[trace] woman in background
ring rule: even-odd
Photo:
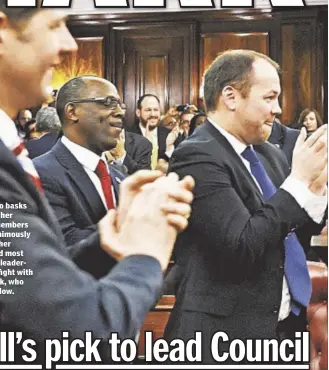
[[[304,109],[300,115],[296,128],[300,129],[303,127],[307,128],[306,129],[308,134],[312,133],[319,127],[323,124],[322,120],[318,112],[314,109],[306,108],[308,109]]]
[[[204,122],[206,118],[206,114],[202,112],[201,112],[197,114],[196,114],[191,120],[189,128],[188,136],[192,135],[192,134],[197,127],[201,126]]]

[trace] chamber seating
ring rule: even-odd
[[[328,370],[328,305],[327,301],[328,297],[328,268],[324,263],[314,262],[308,262],[308,266],[312,282],[312,295],[310,304],[307,312],[309,324],[310,338],[311,336],[310,345],[310,370]]]

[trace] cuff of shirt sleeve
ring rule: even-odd
[[[122,157],[118,158],[115,160],[113,161],[118,164],[123,165],[124,159],[125,161],[126,154],[126,152]]]
[[[166,151],[165,153],[168,158],[171,158],[172,155],[175,149],[175,148],[173,145],[172,148]]]
[[[293,176],[288,176],[287,178],[281,186],[281,188],[289,193],[296,201],[308,214],[312,218],[314,222],[319,223],[322,221],[327,205],[327,190],[325,195],[320,196],[316,195],[309,190],[308,186],[299,180],[292,177]]]

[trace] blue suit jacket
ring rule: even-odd
[[[101,279],[97,281],[91,274],[80,270],[85,261],[95,260],[95,265],[103,261],[105,253],[100,247],[98,233],[94,233],[78,244],[67,248],[54,214],[45,197],[39,193],[29,177],[24,171],[14,156],[0,140],[0,205],[5,207],[6,203],[16,204],[24,203],[27,208],[10,210],[13,217],[9,220],[18,223],[28,223],[28,230],[31,234],[30,238],[10,238],[10,251],[24,253],[25,267],[33,270],[34,274],[24,279],[24,286],[14,287],[15,295],[5,294],[0,295],[1,314],[0,319],[1,332],[22,332],[24,337],[34,339],[40,347],[38,349],[38,363],[42,363],[46,338],[62,339],[62,331],[69,331],[71,338],[84,338],[85,331],[93,331],[94,338],[108,338],[112,332],[117,332],[120,338],[134,338],[141,326],[148,311],[158,296],[163,277],[160,265],[154,258],[138,255],[128,257],[117,263],[115,267]],[[22,362],[20,350],[21,346],[15,346],[15,364]],[[105,345],[101,354],[108,363],[110,354],[105,352],[109,345]],[[14,227],[6,232],[18,232]]]
[[[47,198],[55,212],[65,238],[67,245],[71,245],[84,239],[96,230],[98,221],[106,214],[106,209],[95,187],[83,167],[62,143],[58,141],[51,151],[33,160],[34,164],[39,174]],[[110,172],[117,204],[118,203],[119,185],[125,176],[111,165]]]
[[[48,152],[55,144],[57,140],[58,136],[58,133],[51,132],[42,136],[41,138],[37,139],[30,140],[26,142],[26,147],[29,153],[29,157],[32,159],[37,157],[43,154]]]
[[[295,146],[296,141],[299,135],[299,130],[289,128],[277,122],[273,122],[272,131],[268,141],[276,146],[281,149],[284,153],[288,161],[290,166],[292,162],[292,156],[293,150]]]

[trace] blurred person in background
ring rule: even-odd
[[[32,140],[29,140],[26,144],[26,148],[28,149],[29,155],[32,159],[41,155],[49,151],[55,144],[61,130],[61,123],[55,108],[51,107],[44,107],[37,112],[36,117],[35,129],[33,133]]]
[[[189,129],[188,136],[192,135],[196,128],[202,125],[205,121],[207,116],[206,115],[204,112],[199,112],[201,113],[197,113],[191,120]]]
[[[144,137],[135,133],[130,132],[125,129],[125,116],[127,108],[126,104],[122,103],[123,119],[122,117],[123,125],[123,129],[118,139],[116,147],[106,152],[106,157],[109,163],[116,166],[122,172],[126,175],[130,175],[141,169],[151,169],[151,165],[152,145],[150,141]]]
[[[291,166],[292,161],[292,157],[295,144],[299,135],[299,131],[295,129],[286,126],[282,124],[278,118],[275,118],[273,122],[271,133],[268,139],[268,141],[276,146],[283,151],[287,159],[289,166]]]
[[[31,121],[33,116],[32,117],[32,112],[28,109],[23,109],[18,113],[16,121],[16,127],[20,138],[24,139],[26,136],[26,131],[25,127],[27,122]]]
[[[319,113],[314,109],[307,108],[302,111],[302,112],[299,117],[297,124],[295,128],[300,129],[303,127],[305,127],[309,136],[311,134],[318,128],[322,126],[323,122],[321,118]]]

